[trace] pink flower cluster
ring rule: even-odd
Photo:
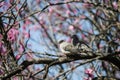
[[[19,32],[18,31],[17,29],[13,28],[11,28],[8,32],[7,34],[8,38],[9,41],[12,42],[16,41],[16,37],[17,37]]]
[[[113,2],[112,4],[114,8],[114,9],[118,9],[118,5],[117,2]]]
[[[94,78],[93,73],[93,69],[86,69],[85,72],[86,75],[87,73],[88,77],[87,79],[84,80],[92,80],[93,76]]]
[[[20,59],[21,55],[19,54],[15,56],[17,57],[16,58],[17,60]]]

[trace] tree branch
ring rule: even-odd
[[[35,60],[35,59],[30,61],[26,61],[28,60],[22,62],[20,65],[20,67],[14,71],[13,71],[7,75],[3,77],[1,77],[1,80],[4,80],[9,78],[13,76],[18,73],[19,73],[25,69],[26,69],[26,67],[30,66],[28,65],[37,64],[47,64],[50,66],[48,67],[55,65],[66,63],[78,60],[88,59],[92,60],[91,59],[94,61],[95,60],[104,60],[112,63],[118,67],[120,70],[120,59],[117,59],[115,56],[119,54],[120,54],[120,52],[115,52],[115,53],[107,55],[108,56],[83,56],[79,55],[78,57],[78,55],[75,57],[76,56],[72,57],[61,57],[56,59],[48,58],[42,58]]]

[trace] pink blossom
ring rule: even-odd
[[[66,13],[69,17],[70,14],[70,10],[67,10]]]
[[[113,2],[112,4],[114,8],[114,9],[118,9],[118,5],[117,2]]]
[[[101,43],[99,46],[100,49],[104,47],[103,46]]]
[[[85,72],[87,74],[92,74],[93,73],[93,69],[86,69]]]
[[[54,11],[53,7],[50,7],[49,10],[50,14],[51,13]]]
[[[17,61],[21,56],[20,54],[17,55],[16,55],[15,59],[16,58]]]
[[[85,72],[89,77],[89,78],[93,78],[93,69],[86,69]]]
[[[30,20],[26,20],[25,23],[27,25],[31,24],[31,21]]]
[[[72,25],[70,25],[69,28],[69,30],[74,30],[74,26]]]
[[[4,5],[6,3],[4,2],[0,2],[0,7]]]
[[[11,28],[8,32],[7,34],[8,38],[9,41],[12,42],[16,41],[17,36],[19,32],[18,31],[17,29],[13,28]]]
[[[16,76],[12,79],[15,80],[19,80],[17,76]]]

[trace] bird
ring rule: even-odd
[[[63,40],[61,40],[60,42],[59,40],[59,45],[61,52],[68,56],[76,54],[80,51],[75,47],[74,46],[72,43],[67,42]]]
[[[66,55],[68,57],[75,57],[88,56],[97,56],[97,54],[95,54],[91,48],[83,41],[80,41],[78,37],[76,36],[78,35],[73,35],[72,38],[71,42],[66,42],[65,40],[61,40],[59,41],[59,45],[60,51]]]
[[[79,48],[84,51],[84,50],[89,51],[91,51],[90,47],[88,46],[86,42],[82,41],[79,40],[78,36],[74,34],[75,35],[72,35],[71,39],[72,38],[71,42],[75,47]]]
[[[71,42],[75,48],[76,46],[77,50],[78,48],[81,55],[87,55],[85,56],[89,55],[90,56],[95,55],[93,52],[93,51],[88,45],[86,42],[79,40],[78,36],[75,34],[70,37],[72,38]]]

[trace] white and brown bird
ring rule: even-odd
[[[59,45],[61,52],[67,55],[73,55],[78,53],[80,51],[75,47],[74,46],[72,43],[67,42],[63,40],[61,40],[60,42],[59,40]]]
[[[85,56],[91,56],[95,55],[90,47],[84,42],[79,40],[80,39],[76,36],[78,35],[73,35],[72,37],[72,41],[70,43],[63,40],[59,41],[59,47],[62,53],[63,53],[67,56],[71,56],[69,57],[74,56],[80,56],[78,55]]]

